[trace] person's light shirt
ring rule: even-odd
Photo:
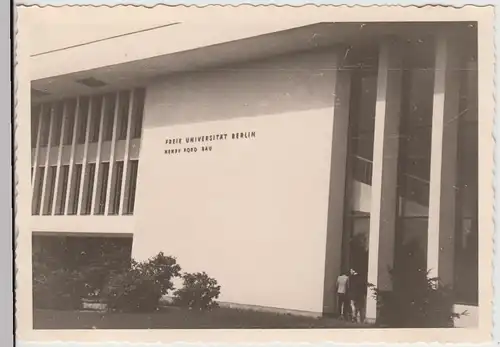
[[[337,282],[337,293],[344,294],[347,292],[349,277],[345,275],[342,275],[338,277]]]

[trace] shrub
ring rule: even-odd
[[[130,256],[131,248],[121,240],[99,240],[82,238],[82,244],[78,244],[82,251],[72,260],[85,279],[86,285],[89,289],[89,297],[97,296],[106,284],[110,273],[120,272],[126,269],[130,266]]]
[[[72,271],[65,269],[59,269],[40,273],[33,276],[33,304],[35,308],[46,309],[73,310],[81,308],[82,303],[81,298],[88,294],[88,289],[85,285],[85,281],[81,274],[77,271]]]
[[[103,289],[102,296],[106,301],[108,309],[128,312],[139,311],[151,311],[156,309],[158,302],[161,297],[161,290],[159,285],[155,282],[154,278],[134,269],[130,269],[132,270],[114,274],[110,277],[108,285]]]
[[[393,284],[393,290],[384,292],[370,284],[379,309],[379,319],[378,324],[398,328],[436,328],[453,327],[454,319],[459,318],[466,313],[458,314],[453,312],[453,292],[451,288],[442,284],[439,279],[430,277],[428,271],[421,265],[425,263],[416,243],[410,243],[402,248],[398,263],[403,265],[390,271]]]
[[[179,305],[199,310],[209,310],[218,306],[217,302],[214,300],[219,297],[221,288],[215,279],[210,277],[204,272],[199,272],[195,273],[187,273],[183,274],[183,287],[174,293],[175,297],[174,302]]]
[[[173,284],[172,279],[179,276],[181,268],[177,263],[175,258],[159,253],[158,255],[144,262],[137,262],[132,259],[130,268],[124,271],[114,273],[110,276],[107,284],[103,290],[101,295],[108,305],[108,309],[123,311],[152,311],[158,308],[161,297],[173,288]]]
[[[160,288],[162,295],[165,295],[168,291],[173,289],[174,287],[172,279],[180,276],[181,267],[177,262],[176,258],[169,256],[165,256],[163,252],[160,252],[159,254],[145,262],[139,263],[134,262],[137,270],[146,276],[150,276]]]
[[[32,238],[33,246],[32,262],[33,266],[33,303],[36,308],[55,309],[80,309],[82,304],[82,299],[94,296],[100,292],[105,284],[110,273],[128,268],[130,263],[131,240],[125,239],[111,239],[96,237],[48,237],[39,235]]]

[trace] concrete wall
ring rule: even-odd
[[[458,305],[454,305],[454,312],[463,315],[458,319],[454,319],[454,326],[457,328],[469,328],[478,326],[479,318],[479,306],[464,305],[460,305],[456,304]]]
[[[160,251],[176,256],[185,271],[205,271],[222,284],[222,301],[244,304],[317,312],[322,311],[330,161],[332,137],[335,74],[334,51],[296,55],[206,72],[185,74],[148,88],[146,100],[144,126],[139,165],[133,256],[142,260]],[[164,154],[165,148],[181,148],[185,145],[165,147],[165,139],[217,134],[228,133],[228,140],[211,142],[212,152]],[[232,140],[231,133],[255,131],[255,138]]]
[[[132,234],[135,230],[135,217],[130,215],[122,216],[90,216],[86,215],[78,216],[45,216],[31,216],[31,230],[35,232],[56,232],[67,233],[90,234]]]

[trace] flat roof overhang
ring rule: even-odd
[[[34,70],[32,84],[32,99],[35,103],[79,95],[99,93],[119,89],[150,84],[171,74],[212,68],[284,54],[336,46],[372,46],[389,36],[411,41],[419,41],[434,36],[444,29],[464,41],[477,39],[477,30],[475,22],[424,22],[358,23],[320,23],[248,37],[211,44],[189,46],[185,44],[174,46],[172,52],[120,63],[95,67],[90,64],[87,69],[72,72],[71,56],[80,58],[84,52],[88,57],[103,55],[108,51],[125,49],[119,42],[120,38],[74,46],[32,56],[32,61]],[[65,66],[59,67],[59,75],[47,76],[51,71],[41,69],[52,57],[56,64],[62,56],[67,57]],[[145,44],[138,33],[133,41],[129,38],[129,48],[131,55]],[[96,79],[105,85],[90,87],[77,81],[86,79]],[[176,28],[178,37],[182,37],[181,24],[164,27],[165,33]]]

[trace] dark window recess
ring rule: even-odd
[[[143,117],[145,98],[145,90],[141,88],[134,91],[133,113],[132,116],[132,130],[131,138],[139,138],[141,137]]]
[[[110,163],[106,162],[100,165],[100,172],[99,183],[100,181],[99,197],[96,214],[99,215],[103,215],[105,212],[106,201],[108,181],[109,169],[109,164]]]
[[[128,118],[130,99],[130,91],[120,93],[119,104],[120,102],[118,118],[118,123],[119,127],[117,137],[118,140],[125,140],[127,136]]]
[[[78,112],[79,112],[78,117],[78,123],[77,135],[78,133],[77,139],[77,143],[80,144],[84,144],[86,139],[87,126],[87,122],[89,115],[88,108],[89,110],[89,99],[87,98],[81,98],[80,100]]]
[[[103,133],[103,141],[111,141],[113,133],[114,118],[116,99],[116,94],[109,94],[105,96],[104,126]]]
[[[120,202],[121,198],[121,187],[123,175],[123,171],[124,163],[123,161],[119,161],[115,163],[114,172],[114,177],[113,184],[114,182],[113,192],[113,196],[110,207],[110,214],[115,215],[119,213]]]
[[[90,136],[89,142],[98,142],[101,123],[102,104],[103,100],[102,96],[97,96],[92,99],[91,123]]]
[[[72,189],[72,195],[70,209],[69,214],[74,215],[76,215],[78,210],[78,203],[80,192],[80,186],[82,175],[82,165],[80,164],[75,165],[73,176],[74,174],[73,180]]]
[[[40,120],[42,123],[40,131],[40,147],[46,147],[48,144],[50,126],[51,112],[51,106],[48,104],[42,106],[42,111],[41,120]]]
[[[47,184],[45,194],[47,199],[44,205],[44,208],[43,215],[51,215],[52,213],[52,209],[54,201],[55,185],[56,177],[56,173],[57,167],[55,166],[50,166],[49,168],[47,180]]]
[[[63,108],[64,104],[61,102],[54,104],[53,124],[52,128],[51,141],[51,146],[59,146],[61,138],[63,118]]]
[[[31,146],[32,148],[36,148],[38,132],[38,127],[40,123],[40,113],[41,107],[40,105],[36,105],[32,107],[31,120]]]
[[[90,163],[87,167],[87,172],[86,183],[84,186],[85,191],[83,193],[83,197],[84,199],[81,213],[83,214],[81,215],[87,215],[91,214],[92,196],[92,195],[94,184],[95,169],[96,167],[95,163]]]
[[[134,210],[135,203],[136,187],[137,180],[138,164],[138,160],[131,160],[129,163],[129,169],[128,167],[129,172],[128,193],[125,210],[125,214],[133,214]]]
[[[75,124],[76,106],[76,100],[74,99],[70,99],[66,104],[66,108],[67,116],[65,126],[64,136],[63,143],[65,145],[71,145],[73,140],[75,130],[74,128]]]
[[[57,215],[63,215],[65,210],[67,193],[68,182],[69,174],[69,165],[65,165],[61,167],[60,178],[59,177],[60,185],[58,190],[59,194],[59,204],[57,209],[56,212]]]
[[[45,172],[45,167],[39,167],[36,174],[32,199],[32,214],[35,215],[39,215],[40,213],[41,203],[43,184],[43,180]]]

